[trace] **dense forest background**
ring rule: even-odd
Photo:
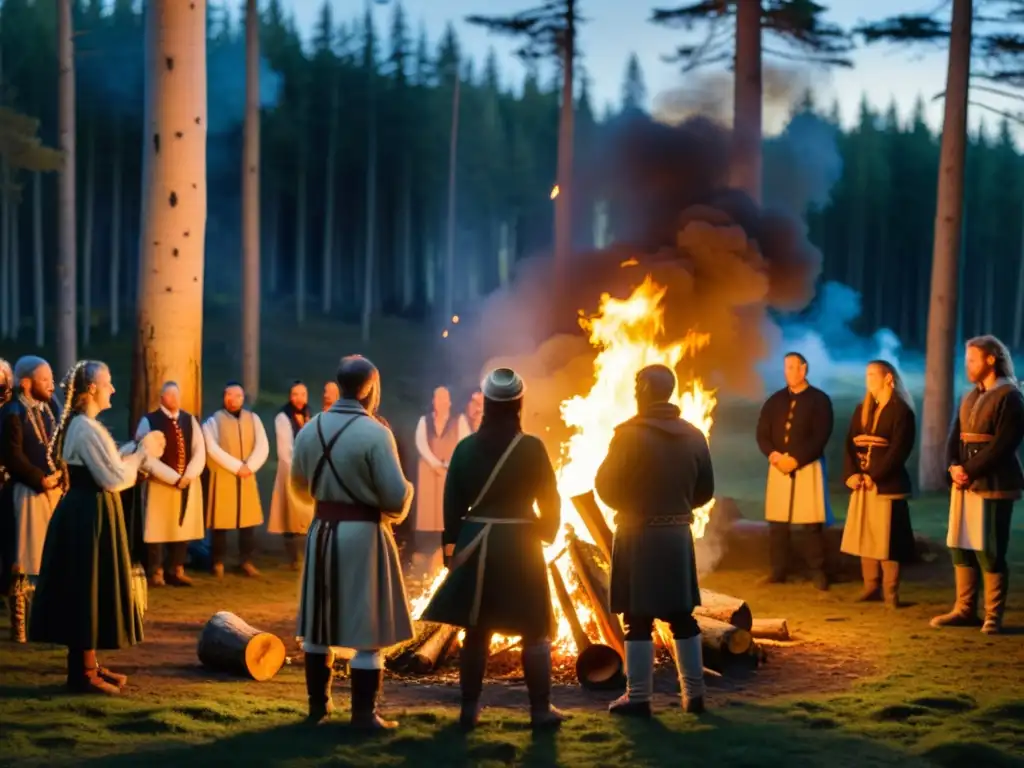
[[[457,311],[509,279],[515,262],[551,247],[560,83],[527,68],[520,86],[510,90],[504,67],[522,69],[519,62],[464,58],[453,29],[431,41],[399,4],[351,19],[337,19],[326,1],[312,38],[304,43],[282,2],[269,0],[262,13],[262,142],[261,217],[264,311],[290,313],[298,325],[314,313],[352,322],[360,317],[367,247],[375,249],[375,313],[440,321],[448,212],[447,188],[454,77],[460,78],[455,257]],[[812,241],[824,252],[823,279],[846,283],[862,294],[861,334],[891,327],[908,349],[924,347],[938,169],[938,138],[925,123],[923,100],[902,120],[906,104],[876,114],[865,99],[855,126],[842,128],[836,104],[819,104],[810,92],[794,106],[787,130],[765,144],[765,203],[785,203],[787,170],[825,140],[822,174],[836,181],[805,213]],[[133,0],[75,2],[80,309],[82,341],[122,333],[134,320],[141,182],[144,45],[141,15]],[[961,317],[963,335],[992,332],[1023,348],[1024,162],[1005,117],[995,118],[972,133],[968,153]],[[244,41],[237,7],[210,2],[208,47],[209,131],[208,156],[207,302],[231,303],[240,291],[240,215],[242,118],[244,102]],[[41,296],[50,327],[57,248],[55,174],[21,172],[12,176],[3,195],[0,338],[39,339],[36,307]],[[38,119],[44,144],[57,145],[56,3],[39,0],[4,0],[0,17],[0,76],[3,104]],[[606,245],[615,232],[615,214],[585,182],[586,170],[615,120],[645,104],[642,72],[634,59],[625,66],[621,105],[596,115],[584,76],[576,90],[577,189],[573,238],[580,249]]]

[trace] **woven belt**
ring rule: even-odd
[[[317,501],[315,505],[315,518],[325,522],[364,522],[380,524],[382,518],[381,510],[365,505],[336,501]]]

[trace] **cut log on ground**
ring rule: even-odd
[[[568,549],[576,575],[591,604],[594,616],[604,642],[616,651],[621,658],[625,658],[624,647],[624,633],[620,620],[608,610],[608,595],[609,581],[607,572],[596,566],[593,555],[597,548],[580,541],[570,529],[567,537]],[[587,546],[591,547],[588,553]]]
[[[701,605],[694,609],[694,615],[709,618],[747,630],[751,629],[753,618],[749,606],[741,599],[702,588],[700,590]]]
[[[391,669],[407,660],[410,655],[420,646],[428,640],[441,625],[431,622],[415,621],[414,626],[414,636],[408,640],[390,647],[385,652],[385,665]]]
[[[786,619],[753,619],[752,626],[750,631],[752,638],[778,641],[787,641],[791,639]]]
[[[722,673],[732,664],[750,659],[749,652],[753,644],[750,632],[727,623],[704,617],[696,617],[701,633],[704,666]]]
[[[412,665],[413,670],[419,674],[426,674],[442,664],[447,657],[452,644],[458,632],[458,628],[449,625],[441,624],[433,634],[413,652]]]
[[[577,679],[583,687],[593,689],[621,688],[625,681],[623,676],[624,660],[612,647],[599,643],[592,643],[579,621],[577,613],[556,562],[552,561],[549,565],[550,578],[562,612],[570,626],[577,649],[575,668]]]
[[[233,613],[222,611],[215,614],[204,627],[198,641],[197,651],[200,662],[209,669],[239,676],[247,676],[258,681],[267,681],[277,674],[285,660],[286,650],[284,642],[274,634],[255,629]]]

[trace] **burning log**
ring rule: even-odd
[[[266,681],[275,676],[285,661],[286,651],[284,642],[274,634],[255,629],[233,613],[222,611],[215,614],[206,624],[199,637],[197,651],[200,662],[210,669],[239,676],[247,676],[257,681]]]
[[[719,672],[724,671],[726,667],[744,657],[750,657],[750,652],[753,645],[753,639],[749,631],[714,619],[698,616],[697,621],[701,634],[705,666]]]
[[[608,575],[593,563],[593,558],[588,558],[584,553],[583,543],[578,539],[570,528],[567,534],[567,548],[577,576],[591,603],[597,623],[603,639],[620,657],[624,659],[624,632],[617,616],[610,613],[608,606]]]
[[[702,588],[700,590],[701,605],[694,609],[694,616],[709,618],[750,631],[753,620],[752,613],[748,605],[741,599]]]
[[[621,655],[608,645],[592,643],[579,621],[575,608],[556,563],[552,561],[549,565],[550,576],[561,608],[570,626],[577,648],[578,654],[575,666],[577,678],[582,686],[589,689],[605,689],[613,687],[621,687],[623,683],[623,660]]]
[[[750,631],[752,637],[756,639],[763,639],[777,641],[787,641],[791,639],[786,619],[755,619],[752,623],[752,627]]]
[[[413,671],[422,674],[428,673],[436,667],[446,658],[451,645],[457,634],[459,628],[441,623],[437,628],[413,653],[411,664]]]
[[[608,563],[611,563],[611,556],[613,541],[613,534],[597,502],[595,494],[592,489],[586,493],[571,498],[572,503],[598,548]]]

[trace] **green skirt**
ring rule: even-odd
[[[502,634],[539,638],[549,637],[553,629],[552,605],[542,543],[537,536],[533,525],[496,524],[475,545],[468,557],[464,557],[484,528],[483,524],[468,521],[463,524],[452,560],[455,564],[433,596],[421,619],[466,628],[478,628]]]
[[[85,468],[72,467],[71,488],[58,504],[48,527],[30,621],[29,638],[32,642],[51,643],[77,650],[116,650],[137,644],[143,640],[142,616],[133,599],[131,558],[119,494],[101,490],[92,481]]]

